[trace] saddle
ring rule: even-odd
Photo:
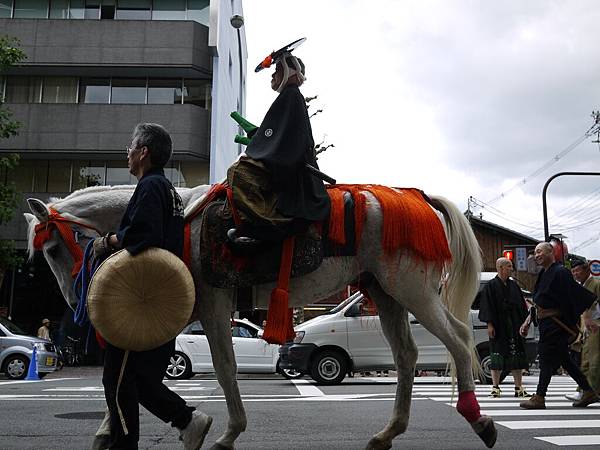
[[[211,286],[219,288],[232,288],[245,287],[277,281],[279,275],[283,242],[264,243],[257,252],[250,254],[238,254],[230,247],[226,232],[235,225],[226,201],[223,197],[209,203],[202,212],[200,244],[200,260],[203,277]],[[324,257],[339,256],[356,256],[354,202],[352,197],[348,192],[344,196],[344,243],[340,244],[329,238],[329,228],[327,222],[320,224],[311,224],[307,230],[296,235],[292,261],[291,278],[309,274],[319,267]]]
[[[231,248],[226,232],[235,225],[224,200],[217,200],[206,206],[201,219],[200,260],[203,278],[212,286],[219,288],[249,287],[256,284],[260,284],[277,281],[279,273],[282,250],[282,242],[264,243],[259,250],[252,254],[238,254]],[[322,237],[315,225],[311,225],[308,230],[296,236],[291,269],[291,277],[295,277],[305,275],[317,269],[321,263],[324,257]]]

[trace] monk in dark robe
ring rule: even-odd
[[[485,285],[480,295],[480,301],[479,320],[487,323],[490,346],[491,370],[493,385],[490,396],[496,398],[501,396],[501,391],[499,387],[501,371],[511,371],[515,384],[515,397],[530,397],[522,385],[522,370],[528,368],[524,338],[519,332],[521,324],[527,319],[528,311],[520,288],[510,277],[513,270],[512,262],[506,258],[499,258],[496,262],[497,276]]]
[[[229,168],[227,176],[228,183],[232,190],[234,206],[238,211],[242,224],[227,234],[233,243],[247,242],[248,238],[263,241],[278,241],[294,233],[306,229],[311,222],[324,220],[329,217],[330,201],[323,182],[309,173],[304,167],[307,163],[318,169],[312,132],[305,101],[299,89],[304,80],[304,65],[299,59],[289,53],[284,53],[277,63],[271,82],[272,89],[280,93],[270,108],[260,126],[254,133],[244,155]]]
[[[533,295],[538,317],[540,337],[538,347],[540,366],[540,374],[536,394],[526,401],[520,403],[520,407],[527,409],[545,409],[545,396],[552,376],[561,365],[576,382],[582,391],[581,399],[573,403],[573,407],[585,407],[600,400],[597,394],[591,387],[587,379],[576,364],[572,361],[569,355],[569,342],[572,336],[576,336],[576,325],[582,313],[594,303],[596,296],[575,281],[570,271],[560,264],[556,262],[552,245],[544,241],[536,246],[534,255],[537,264],[544,268],[538,276]],[[522,326],[522,332],[526,332],[531,320],[531,315]]]

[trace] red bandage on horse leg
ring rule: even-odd
[[[476,398],[474,391],[465,391],[459,393],[458,401],[456,407],[457,411],[470,423],[476,422],[481,416],[480,411],[480,407]]]

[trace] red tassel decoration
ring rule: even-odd
[[[272,291],[267,316],[267,323],[263,335],[263,339],[269,343],[281,345],[294,338],[295,333],[293,329],[292,309],[288,307],[289,294],[288,289],[289,281],[290,277],[294,245],[294,236],[286,238],[283,244],[278,283],[277,287]]]

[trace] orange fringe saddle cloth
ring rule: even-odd
[[[344,221],[344,193],[349,193],[353,198],[355,205],[355,235],[356,249],[359,248],[367,211],[367,199],[365,192],[372,194],[379,203],[383,219],[382,244],[385,254],[390,255],[401,249],[411,250],[416,259],[426,264],[442,265],[451,260],[451,255],[444,229],[439,217],[426,201],[421,191],[413,188],[395,188],[379,185],[349,185],[327,185],[327,191],[331,200],[331,208],[328,235],[330,239],[341,245],[345,244]]]

